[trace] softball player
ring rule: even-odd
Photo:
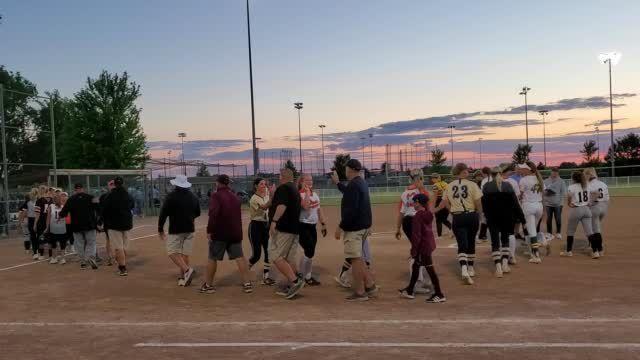
[[[583,171],[588,182],[587,189],[590,193],[592,218],[592,230],[594,233],[595,246],[593,242],[592,243],[593,256],[596,258],[603,255],[603,239],[601,233],[601,224],[608,211],[610,197],[607,185],[598,179],[594,168],[588,168]]]
[[[515,168],[513,164],[508,164],[502,171],[502,177],[504,181],[511,185],[514,191],[520,205],[520,189],[518,181],[512,176],[515,172]],[[514,265],[517,263],[516,257],[517,243],[515,235],[516,232],[519,231],[520,223],[516,223],[512,232],[509,236],[509,249],[510,255],[509,260],[509,264]]]
[[[250,221],[248,233],[250,242],[252,247],[252,255],[249,261],[249,266],[252,267],[259,261],[262,255],[262,250],[264,250],[263,276],[262,284],[270,286],[276,282],[270,277],[270,264],[268,256],[268,242],[269,238],[268,221],[268,210],[270,203],[269,191],[265,180],[261,178],[256,178],[254,182],[254,193],[249,202]]]
[[[431,180],[436,199],[435,206],[438,207],[442,201],[444,192],[446,190],[447,184],[446,182],[442,181],[440,175],[434,172],[431,176]],[[436,224],[437,236],[440,237],[442,236],[442,225],[445,225],[451,231],[451,224],[448,219],[449,213],[448,209],[444,208],[436,214]]]
[[[518,164],[518,168],[522,171],[523,176],[519,183],[521,193],[522,209],[524,213],[526,221],[526,227],[530,241],[531,251],[530,263],[538,264],[542,262],[539,252],[539,245],[537,235],[537,226],[541,219],[543,214],[542,195],[544,188],[543,180],[534,163],[528,160],[525,164]]]
[[[453,232],[456,238],[458,246],[458,258],[461,268],[461,274],[464,282],[471,286],[474,282],[472,278],[475,276],[474,266],[475,254],[475,238],[479,228],[479,213],[482,210],[481,201],[482,194],[478,186],[474,182],[467,180],[469,173],[467,165],[463,163],[458,163],[452,170],[452,174],[456,179],[448,184],[442,202],[435,211],[437,212],[444,208],[445,206],[449,208],[453,216]]]
[[[304,251],[304,255],[300,260],[299,270],[302,274],[307,285],[312,286],[317,286],[321,284],[319,281],[312,277],[312,264],[316,249],[317,241],[317,226],[320,222],[322,236],[326,238],[327,232],[324,215],[320,203],[320,199],[318,193],[313,191],[313,180],[312,176],[308,174],[303,174],[300,178],[298,187],[300,192],[302,209],[300,213],[300,228],[299,243]]]
[[[583,229],[593,247],[594,239],[592,228],[592,214],[589,206],[590,200],[590,196],[586,179],[581,171],[575,171],[572,175],[573,184],[568,187],[567,192],[567,201],[569,209],[569,214],[567,228],[567,238],[566,251],[559,254],[562,256],[572,256],[572,249],[574,240],[574,236],[579,223],[582,224]],[[596,253],[595,249],[592,257],[597,258]]]
[[[396,225],[396,239],[400,240],[401,236],[401,228],[409,241],[411,241],[411,237],[413,232],[412,227],[413,219],[417,211],[414,206],[414,197],[419,194],[425,194],[429,200],[431,198],[424,185],[424,177],[422,169],[414,169],[410,171],[410,178],[412,182],[401,195]],[[427,288],[424,279],[424,275],[421,267],[419,272],[418,283],[419,283],[416,287],[416,292],[421,293],[426,292],[422,289]],[[409,260],[410,276],[413,269],[414,257]]]

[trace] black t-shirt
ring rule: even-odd
[[[38,222],[37,224],[38,228],[44,229],[46,226],[46,222],[47,212],[48,208],[51,203],[52,202],[50,198],[41,197],[43,198],[37,198],[35,205],[35,210],[36,214],[39,214]]]
[[[273,219],[277,206],[282,204],[286,206],[286,209],[283,215],[278,220],[276,227],[277,230],[282,232],[294,234],[299,234],[299,219],[301,208],[301,200],[299,192],[293,183],[289,182],[281,185],[277,188],[273,197],[272,204],[269,210],[269,218]]]

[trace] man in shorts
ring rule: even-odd
[[[226,253],[228,256],[229,260],[235,260],[243,281],[243,292],[250,293],[254,290],[250,281],[249,262],[244,258],[242,248],[243,233],[242,229],[241,208],[241,204],[237,195],[233,192],[229,186],[231,182],[230,178],[224,174],[217,177],[217,191],[211,195],[209,210],[209,220],[207,228],[207,234],[209,241],[209,249],[208,260],[205,282],[200,289],[201,293],[211,294],[216,292],[213,282],[217,268],[217,262],[223,260]]]
[[[354,293],[345,300],[350,301],[367,301],[377,292],[377,288],[363,258],[363,245],[369,235],[372,222],[372,214],[368,186],[360,174],[363,168],[360,162],[354,158],[347,162],[346,169],[346,176],[349,181],[347,185],[340,183],[335,169],[332,175],[332,180],[343,194],[341,205],[341,221],[339,226],[336,230],[335,236],[337,240],[343,239],[345,259],[350,260],[353,280],[352,285]]]
[[[126,252],[128,248],[129,238],[129,232],[133,227],[133,219],[132,210],[135,204],[133,199],[125,188],[122,177],[116,177],[113,181],[114,187],[104,199],[101,205],[104,224],[108,238],[115,252],[115,258],[118,265],[119,275],[124,276],[128,275],[126,264]],[[112,255],[108,254],[109,258]]]
[[[180,273],[178,280],[178,286],[188,286],[191,284],[195,271],[190,265],[189,258],[192,254],[193,242],[195,229],[194,220],[201,215],[199,200],[190,190],[192,184],[188,182],[187,176],[179,175],[174,179],[170,180],[171,185],[175,187],[173,191],[167,195],[162,206],[158,222],[158,228],[159,238],[166,243],[166,247],[168,256],[179,269]],[[169,235],[167,236],[164,231],[164,227],[167,217],[169,220]]]
[[[290,169],[285,168],[280,170],[280,176],[279,180],[280,184],[274,193],[271,206],[269,210],[269,217],[271,220],[269,246],[268,250],[270,259],[281,274],[284,275],[289,283],[288,288],[284,294],[285,298],[290,299],[294,298],[303,287],[305,283],[302,277],[296,274],[296,254],[299,243],[299,218],[301,210],[301,198],[298,190],[293,182],[294,178],[293,173]]]
[[[74,185],[75,193],[69,198],[59,214],[61,218],[71,215],[71,228],[75,240],[76,248],[80,262],[81,269],[87,269],[88,263],[95,271],[98,267],[95,256],[96,252],[97,210],[97,204],[93,202],[93,197],[85,192],[83,184],[78,183]]]

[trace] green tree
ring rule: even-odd
[[[337,172],[338,176],[341,181],[345,181],[346,179],[346,165],[347,163],[351,158],[350,154],[342,153],[344,154],[337,154],[333,163],[333,168],[331,169]]]
[[[513,154],[512,159],[515,163],[519,163],[521,164],[526,162],[529,158],[529,154],[531,153],[532,149],[532,145],[522,144],[518,144]]]
[[[583,144],[583,148],[580,151],[584,159],[583,166],[591,166],[599,163],[599,159],[595,156],[598,150],[599,150],[594,140],[588,140]]]
[[[562,162],[561,164],[560,162],[559,168],[564,169],[573,169],[578,168],[578,164],[577,164],[574,162]]]
[[[444,155],[444,151],[440,149],[436,148],[431,151],[431,158],[430,162],[432,168],[437,169],[441,167],[446,161],[447,159]]]
[[[627,165],[640,165],[640,136],[634,133],[630,133],[620,138],[616,139],[615,142],[614,152],[616,165],[622,166]],[[609,152],[605,159],[608,163],[610,160],[610,148]]]
[[[210,177],[211,175],[206,164],[202,163],[199,167],[196,174],[197,177]]]
[[[145,137],[140,122],[141,109],[137,107],[136,101],[141,95],[140,86],[131,80],[126,72],[121,75],[113,74],[103,71],[96,79],[88,78],[85,87],[75,94],[74,101],[69,120],[63,130],[63,145],[61,155],[65,167],[74,168],[91,168],[104,169],[139,168],[143,167],[148,157]]]

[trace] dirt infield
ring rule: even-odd
[[[405,358],[476,359],[510,358],[531,359],[545,357],[551,359],[640,359],[640,274],[637,270],[640,226],[636,218],[640,203],[635,198],[616,198],[605,222],[606,256],[598,260],[591,259],[578,250],[573,258],[559,258],[561,242],[554,243],[553,254],[540,265],[529,264],[523,256],[512,272],[501,279],[493,278],[489,246],[479,244],[476,285],[464,286],[458,277],[453,240],[442,240],[435,254],[436,269],[448,299],[447,304],[425,304],[423,295],[412,301],[397,298],[397,289],[406,285],[408,273],[408,240],[396,241],[392,234],[395,218],[394,205],[377,205],[374,209],[374,226],[371,241],[376,278],[382,288],[378,298],[366,303],[348,303],[343,300],[348,293],[336,286],[332,279],[342,261],[341,243],[329,237],[319,240],[315,269],[323,286],[304,289],[298,298],[289,302],[274,294],[274,289],[258,285],[253,294],[243,294],[234,264],[225,261],[220,268],[215,295],[198,294],[206,258],[206,244],[203,226],[207,217],[200,218],[193,262],[199,275],[189,288],[176,287],[176,271],[165,255],[164,244],[156,237],[155,219],[138,220],[133,235],[129,276],[121,279],[113,267],[81,271],[77,262],[60,265],[33,262],[22,251],[20,241],[0,241],[0,359],[70,359],[133,358],[140,360],[215,358],[220,359],[241,359],[312,358],[335,359],[358,357],[373,359]],[[328,207],[330,234],[338,215],[337,208]],[[577,246],[585,246],[584,237],[579,232]],[[254,270],[260,273],[260,263]]]

